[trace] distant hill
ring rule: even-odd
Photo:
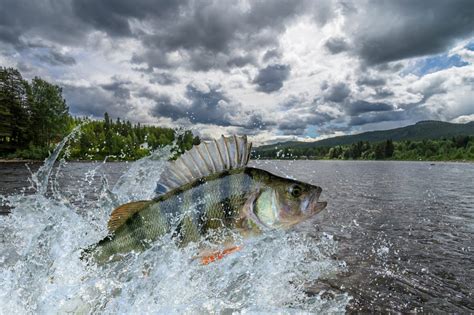
[[[353,135],[339,136],[313,142],[308,142],[290,141],[257,147],[256,151],[263,151],[273,149],[277,146],[282,149],[287,148],[333,147],[339,145],[349,145],[360,141],[377,142],[383,141],[390,139],[394,141],[409,140],[417,140],[432,139],[449,138],[462,135],[465,136],[474,136],[474,121],[464,124],[460,124],[438,121],[433,121],[421,121],[413,125],[394,129],[378,131],[371,131]]]

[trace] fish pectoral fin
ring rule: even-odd
[[[242,246],[229,246],[222,250],[214,251],[204,251],[201,253],[196,257],[194,258],[199,258],[202,265],[208,265],[208,264],[224,258],[226,256],[238,251],[242,249]]]

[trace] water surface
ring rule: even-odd
[[[155,157],[132,163],[62,163],[53,168],[47,191],[39,193],[37,181],[27,181],[32,173],[22,164],[0,164],[0,191],[5,209],[10,208],[13,214],[0,217],[1,281],[0,300],[3,312],[53,312],[57,311],[119,313],[137,312],[154,313],[264,312],[307,313],[355,311],[378,311],[473,312],[474,254],[474,164],[409,162],[309,161],[251,161],[253,166],[318,185],[324,189],[320,200],[328,200],[327,210],[321,215],[291,231],[277,233],[250,240],[241,252],[210,266],[201,266],[192,261],[193,247],[182,250],[165,241],[140,255],[132,255],[123,261],[104,268],[89,266],[79,259],[80,249],[99,240],[107,233],[105,229],[108,214],[117,204],[152,197],[155,182],[163,167],[162,159]],[[33,174],[40,165],[29,165]]]

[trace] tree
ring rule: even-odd
[[[380,160],[378,159],[383,159],[385,156],[385,143],[378,143],[375,147],[374,151],[375,155],[375,159]]]
[[[36,145],[49,147],[54,139],[57,141],[64,136],[67,128],[67,121],[69,117],[68,108],[65,101],[62,96],[62,89],[41,79],[41,78],[36,77],[32,80],[31,93],[31,116],[32,128],[36,131],[33,137],[33,141]]]
[[[28,82],[24,80],[18,70],[11,68],[0,68],[0,113],[1,117],[0,126],[0,141],[4,144],[9,143],[11,148],[19,147],[23,147],[27,145],[28,137],[28,125],[29,121],[28,112],[28,101],[29,87]]]
[[[384,154],[385,158],[389,158],[393,156],[394,151],[394,147],[393,142],[392,140],[387,140],[385,143]]]

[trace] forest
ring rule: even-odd
[[[272,149],[267,147],[263,150],[256,149],[253,156],[264,159],[330,159],[353,160],[382,160],[386,159],[395,160],[423,160],[438,161],[455,160],[459,161],[468,160],[474,160],[474,136],[457,136],[450,138],[444,138],[433,140],[423,140],[417,141],[407,140],[395,142],[389,139],[385,141],[372,143],[367,141],[361,141],[348,145],[340,145],[331,147],[327,146],[303,148],[296,148],[286,147],[281,149],[277,146]]]
[[[7,68],[1,67],[0,75],[0,158],[7,159],[23,159],[40,160],[46,158],[57,143],[73,130],[76,126],[81,125],[79,134],[69,145],[68,158],[74,160],[102,160],[106,158],[110,160],[136,160],[149,154],[151,150],[173,143],[176,138],[176,156],[196,144],[200,143],[200,139],[189,131],[178,131],[173,129],[153,126],[145,126],[124,121],[119,118],[111,119],[108,113],[104,113],[104,118],[100,120],[72,117],[65,100],[62,95],[62,89],[58,86],[36,77],[29,82],[23,78],[20,72],[13,68]]]
[[[176,156],[195,145],[200,143],[200,139],[189,131],[180,131],[169,128],[136,124],[116,118],[112,120],[106,112],[101,120],[72,117],[69,112],[69,108],[63,96],[61,88],[38,77],[33,78],[30,82],[24,79],[19,71],[13,68],[1,67],[0,75],[0,159],[23,159],[40,160],[46,158],[57,143],[73,130],[76,126],[81,125],[79,134],[69,145],[68,158],[74,160],[136,160],[149,154],[151,150],[171,144],[176,140]],[[299,146],[265,146],[254,150],[252,157],[266,159],[313,159],[374,160],[388,159],[399,160],[474,160],[474,136],[457,135],[452,137],[444,137],[437,139],[410,140],[360,141],[348,144],[311,147]],[[415,125],[418,128],[429,125],[428,123]]]

